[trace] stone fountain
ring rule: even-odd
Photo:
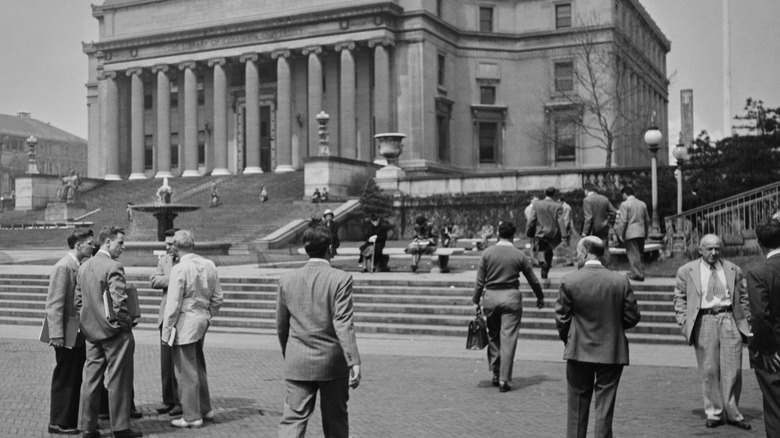
[[[195,211],[202,207],[195,205],[180,204],[171,203],[172,189],[168,183],[167,177],[165,177],[162,185],[157,192],[157,201],[153,204],[143,204],[129,206],[133,210],[152,214],[157,220],[157,238],[160,242],[164,241],[164,231],[174,228],[174,220],[179,213]]]

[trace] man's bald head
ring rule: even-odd
[[[703,260],[713,266],[720,258],[720,254],[722,246],[722,242],[719,236],[712,234],[706,234],[700,239],[699,250]]]

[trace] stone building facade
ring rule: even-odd
[[[407,135],[399,164],[410,173],[473,173],[540,168],[604,166],[606,152],[598,146],[600,140],[576,123],[593,117],[585,106],[570,98],[579,88],[572,75],[584,67],[571,55],[579,34],[593,35],[601,51],[619,48],[628,86],[634,91],[622,107],[655,116],[655,123],[666,133],[667,87],[665,57],[671,45],[637,0],[406,0],[384,1],[358,0],[179,0],[106,0],[92,9],[100,28],[99,41],[83,44],[89,59],[88,103],[89,113],[89,176],[108,179],[285,172],[302,168],[305,157],[318,155],[317,112],[329,113],[330,155],[365,161],[375,160],[374,133],[401,132]],[[650,160],[637,134],[618,139],[611,157],[616,165],[644,165]]]

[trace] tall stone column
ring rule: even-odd
[[[144,92],[142,76],[142,68],[129,69],[126,73],[131,78],[131,171],[130,180],[142,179],[146,179],[145,171],[144,136]]]
[[[393,132],[391,116],[391,81],[389,56],[387,47],[392,45],[392,41],[387,39],[369,41],[369,47],[374,47],[374,106],[373,111],[375,119],[376,133]]]
[[[103,82],[105,92],[103,101],[105,114],[102,136],[106,162],[106,169],[105,180],[120,180],[119,169],[119,122],[118,117],[119,109],[118,86],[116,82],[116,72],[104,72],[100,80]]]
[[[178,65],[179,69],[184,72],[184,141],[183,160],[184,164],[182,177],[195,177],[200,176],[198,169],[198,147],[197,102],[197,81],[195,73],[196,62],[185,62]]]
[[[152,68],[152,72],[157,74],[157,97],[156,108],[157,130],[156,146],[157,164],[157,171],[155,178],[173,177],[171,171],[170,120],[170,80],[167,74],[169,67],[166,65],[157,65]]]
[[[258,54],[247,54],[240,57],[240,61],[245,63],[245,90],[246,94],[245,105],[246,116],[244,129],[246,133],[245,149],[246,162],[243,174],[254,174],[263,173],[260,164],[260,122],[259,99],[259,75],[257,67],[255,63],[258,59]]]
[[[338,156],[346,158],[354,159],[358,156],[356,146],[356,94],[355,63],[352,52],[355,48],[355,42],[351,42],[336,45],[336,50],[341,52],[340,77],[340,108],[339,123],[340,131],[338,149]]]
[[[277,96],[276,119],[276,140],[277,162],[276,173],[290,172],[294,171],[293,163],[292,138],[292,92],[291,71],[288,59],[290,55],[289,49],[272,53],[271,57],[277,60]]]
[[[308,56],[308,84],[307,88],[308,96],[308,104],[307,123],[309,133],[308,140],[308,156],[317,156],[319,155],[317,130],[311,128],[314,124],[316,120],[316,115],[324,109],[322,105],[323,99],[322,82],[323,80],[322,65],[319,56],[323,49],[320,46],[303,49],[303,54]]]
[[[228,165],[227,130],[227,83],[224,68],[225,62],[224,58],[213,59],[208,61],[208,65],[213,67],[214,95],[213,130],[214,158],[214,169],[211,174],[212,176],[225,175],[229,175]]]

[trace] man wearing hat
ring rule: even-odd
[[[326,209],[323,214],[323,222],[327,227],[331,233],[331,258],[337,254],[337,248],[341,245],[338,236],[338,230],[339,226],[334,219],[334,212],[330,209]]]
[[[389,271],[388,265],[389,256],[384,256],[383,251],[387,240],[390,227],[388,223],[375,214],[370,216],[366,234],[366,241],[360,247],[359,265],[363,268],[363,272],[378,270],[384,272]],[[372,245],[374,246],[370,253],[374,256],[367,256],[371,258],[370,265],[367,261],[365,267],[363,267],[364,258],[367,258],[364,254]]]

